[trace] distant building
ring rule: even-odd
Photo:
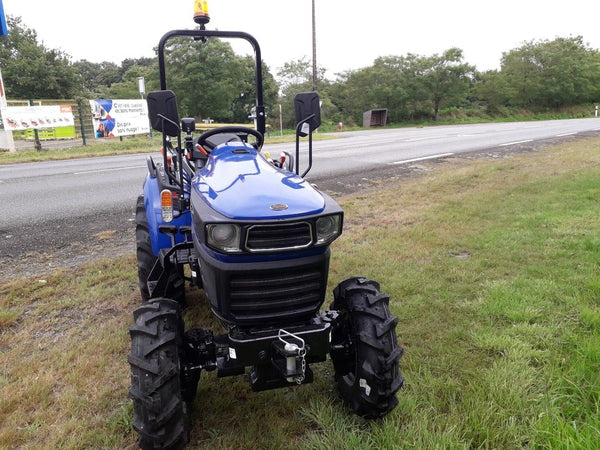
[[[363,127],[367,128],[368,127],[385,126],[387,122],[387,115],[388,109],[384,108],[382,109],[374,109],[367,111],[363,112]]]

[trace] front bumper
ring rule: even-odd
[[[332,323],[336,316],[336,312],[326,312],[315,317],[308,323],[284,329],[274,329],[250,331],[232,330],[228,336],[228,355],[217,359],[217,375],[221,377],[240,374],[244,373],[246,367],[252,366],[249,375],[251,385],[254,391],[259,391],[297,384],[303,384],[312,382],[312,372],[309,367],[310,363],[325,361],[330,348],[331,333]]]

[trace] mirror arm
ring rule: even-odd
[[[296,166],[295,171],[298,176],[299,174],[299,154],[300,150],[299,146],[300,134],[301,127],[315,116],[315,114],[311,114],[301,121],[296,125]],[[309,163],[308,167],[301,176],[303,178],[310,170],[312,166],[312,131],[309,127],[309,134],[308,132],[309,140]]]
[[[181,148],[181,130],[179,124],[175,122],[161,114],[156,115],[161,119],[162,123],[162,127],[164,131],[164,122],[168,122],[176,127],[179,131],[177,138],[177,160],[179,175],[179,182],[171,176],[169,171],[165,170],[169,178],[170,183],[176,185],[179,189],[180,199],[183,199],[184,195],[183,188],[183,169],[182,152],[178,150]],[[162,134],[163,140],[163,166],[165,169],[168,167],[167,156],[167,134],[163,132]]]
[[[163,164],[163,168],[165,168],[165,173],[169,173],[166,170],[167,166],[168,168],[167,161],[167,135],[163,130],[162,135],[162,150]],[[161,119],[161,127],[164,131],[164,122],[168,120],[164,115],[160,114],[156,115]]]

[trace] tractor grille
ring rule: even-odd
[[[254,273],[246,275],[242,273],[232,275],[230,279],[230,313],[237,321],[264,321],[275,320],[280,321],[310,315],[319,309],[323,300],[326,281],[326,270],[323,275],[322,268],[313,266],[302,269],[283,271]]]
[[[262,252],[301,249],[310,246],[313,242],[310,222],[296,222],[294,223],[263,225],[254,225],[248,228],[246,240],[246,249],[251,252]]]

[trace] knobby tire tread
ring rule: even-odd
[[[189,416],[186,402],[182,399],[180,373],[180,349],[183,333],[183,324],[180,305],[175,301],[159,297],[141,306],[134,313],[134,325],[130,328],[131,342],[131,352],[128,358],[131,371],[131,386],[129,395],[133,402],[133,426],[138,434],[138,444],[143,449],[174,449],[183,448],[189,439]]]
[[[331,352],[338,388],[346,404],[358,415],[370,419],[383,417],[398,405],[396,394],[403,384],[398,362],[403,352],[397,341],[395,329],[398,319],[390,314],[389,307],[389,296],[380,292],[378,282],[361,278],[352,278],[341,283],[334,291],[334,300],[330,309],[337,310],[342,316],[342,323],[333,329],[332,344],[345,344],[347,350]]]

